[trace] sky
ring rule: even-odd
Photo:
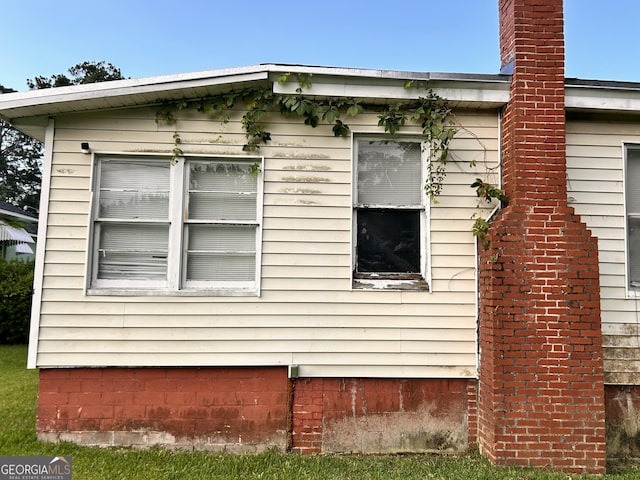
[[[263,63],[295,64],[425,72],[499,73],[497,0],[341,0],[337,1],[267,0],[0,0],[0,84],[21,91],[27,90],[26,79],[68,72],[69,67],[85,61],[105,61],[118,67],[127,79],[247,66]],[[566,77],[640,82],[640,36],[636,33],[640,4],[638,0],[565,0]]]

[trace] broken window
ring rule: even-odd
[[[426,201],[424,192],[423,149],[420,142],[413,140],[384,140],[368,138],[357,138],[355,147],[356,169],[354,216],[355,239],[354,286],[360,288],[375,286],[375,281],[382,281],[385,288],[394,287],[394,281],[406,288],[408,282],[419,280],[420,287],[424,287],[426,236]]]

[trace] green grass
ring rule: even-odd
[[[538,470],[495,467],[476,454],[454,457],[423,455],[384,456],[332,455],[319,455],[303,456],[272,451],[254,455],[238,455],[198,452],[171,451],[163,449],[137,450],[126,448],[89,448],[67,443],[54,444],[37,441],[35,431],[37,384],[37,371],[26,369],[26,348],[22,346],[0,346],[0,456],[47,455],[72,455],[74,480],[97,479],[122,480],[203,479],[272,479],[276,480],[315,479],[327,480],[336,479],[368,480],[457,479],[554,480],[601,478],[590,476],[570,475]],[[630,480],[640,478],[640,467],[631,467],[613,474],[607,475],[607,479]]]

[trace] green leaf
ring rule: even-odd
[[[314,128],[317,127],[319,121],[319,117],[315,115],[310,115],[305,118],[305,122],[303,122],[307,125],[309,125]]]
[[[328,109],[323,113],[322,118],[328,123],[333,123],[339,118],[340,114],[338,108],[332,105],[328,107]]]
[[[348,126],[341,121],[340,120],[336,120],[335,125],[334,123],[333,130],[334,136],[338,136],[345,137],[349,135],[350,130]]]
[[[290,71],[286,73],[284,73],[279,76],[277,81],[279,84],[283,84],[288,82],[291,75]]]
[[[364,109],[359,103],[355,102],[348,107],[346,112],[348,116],[355,117],[364,112]]]

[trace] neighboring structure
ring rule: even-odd
[[[0,201],[0,257],[6,260],[16,260],[27,261],[35,259],[35,246],[37,234],[37,225],[38,219],[29,214],[25,211],[6,202]]]
[[[452,75],[273,65],[6,94],[0,97],[0,115],[46,144],[29,365],[40,369],[38,432],[40,438],[94,444],[161,444],[244,451],[274,446],[299,452],[340,452],[463,451],[476,446],[495,463],[544,466],[567,471],[604,472],[605,456],[634,455],[639,436],[640,378],[639,310],[640,248],[636,244],[640,210],[640,83],[565,80],[562,0],[501,0],[500,4],[503,75]],[[186,109],[176,113],[176,125],[155,121],[163,101],[205,97],[261,85],[295,96],[298,83],[278,81],[288,74],[313,75],[304,96],[386,103],[419,96],[422,91],[404,86],[406,80],[420,80],[451,104],[458,124],[444,189],[436,204],[424,196],[425,164],[419,127],[407,124],[393,138],[385,135],[373,110],[348,120],[352,136],[336,137],[326,122],[314,128],[274,111],[265,118],[272,138],[255,153],[244,152],[243,109],[231,110],[225,122]],[[481,203],[469,186],[478,177],[503,186],[511,201],[503,210]],[[477,245],[471,231],[473,215],[491,216],[486,242]]]

